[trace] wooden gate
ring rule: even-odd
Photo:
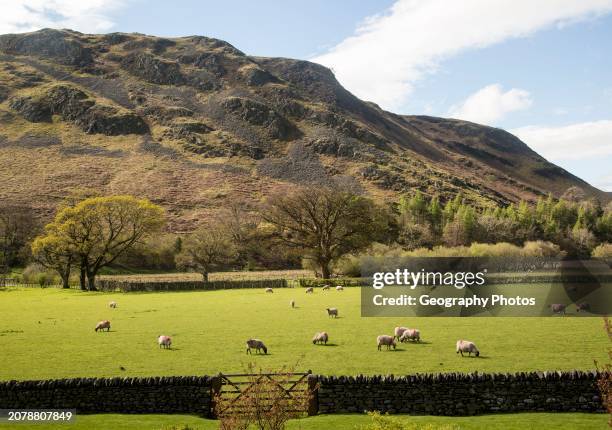
[[[282,373],[260,373],[226,374],[220,373],[213,389],[213,409],[212,414],[217,417],[246,415],[257,413],[268,413],[274,408],[283,408],[283,412],[296,417],[304,414],[316,415],[318,409],[316,393],[316,381],[310,370],[306,372]]]

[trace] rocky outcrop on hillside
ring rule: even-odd
[[[73,123],[86,133],[99,133],[108,135],[143,134],[148,131],[148,127],[138,115],[109,105],[100,105],[81,90],[67,85],[52,85],[32,95],[12,98],[9,103],[10,107],[30,122],[51,122],[52,115],[59,115],[62,119]]]

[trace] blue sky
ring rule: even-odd
[[[544,156],[602,189],[612,189],[612,0],[463,0],[459,2],[441,0],[277,1],[219,1],[71,0],[16,0],[5,6],[0,21],[0,32],[25,31],[48,26],[73,28],[85,32],[138,32],[162,36],[205,35],[226,40],[248,54],[310,59],[331,67],[340,81],[357,95],[398,113],[457,117],[504,128],[516,134]]]

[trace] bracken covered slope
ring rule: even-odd
[[[483,204],[506,203],[552,193],[557,195],[576,184],[589,194],[608,201],[609,196],[542,158],[517,138],[506,131],[463,121],[422,116],[401,116],[383,110],[374,104],[359,100],[339,84],[329,69],[306,61],[248,56],[224,41],[198,36],[167,39],[135,34],[88,35],[68,30],[45,29],[39,32],[0,36],[0,200],[33,205],[42,216],[50,216],[56,205],[76,188],[95,189],[105,194],[127,193],[148,198],[167,207],[175,231],[187,230],[233,200],[255,204],[274,190],[294,184],[338,180],[351,182],[380,201],[394,201],[400,194],[420,190],[425,194],[450,198],[460,192],[469,200]]]

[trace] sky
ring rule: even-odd
[[[12,0],[2,4],[0,33],[32,31],[43,27],[70,28],[87,33],[134,32],[170,37],[199,34],[226,40],[247,54],[307,59],[329,66],[343,85],[362,99],[375,102],[385,109],[402,114],[423,114],[464,119],[505,129],[517,135],[540,154],[599,188],[612,191],[612,43],[612,0],[314,0],[305,1],[289,0],[227,0],[222,2],[205,0]]]

